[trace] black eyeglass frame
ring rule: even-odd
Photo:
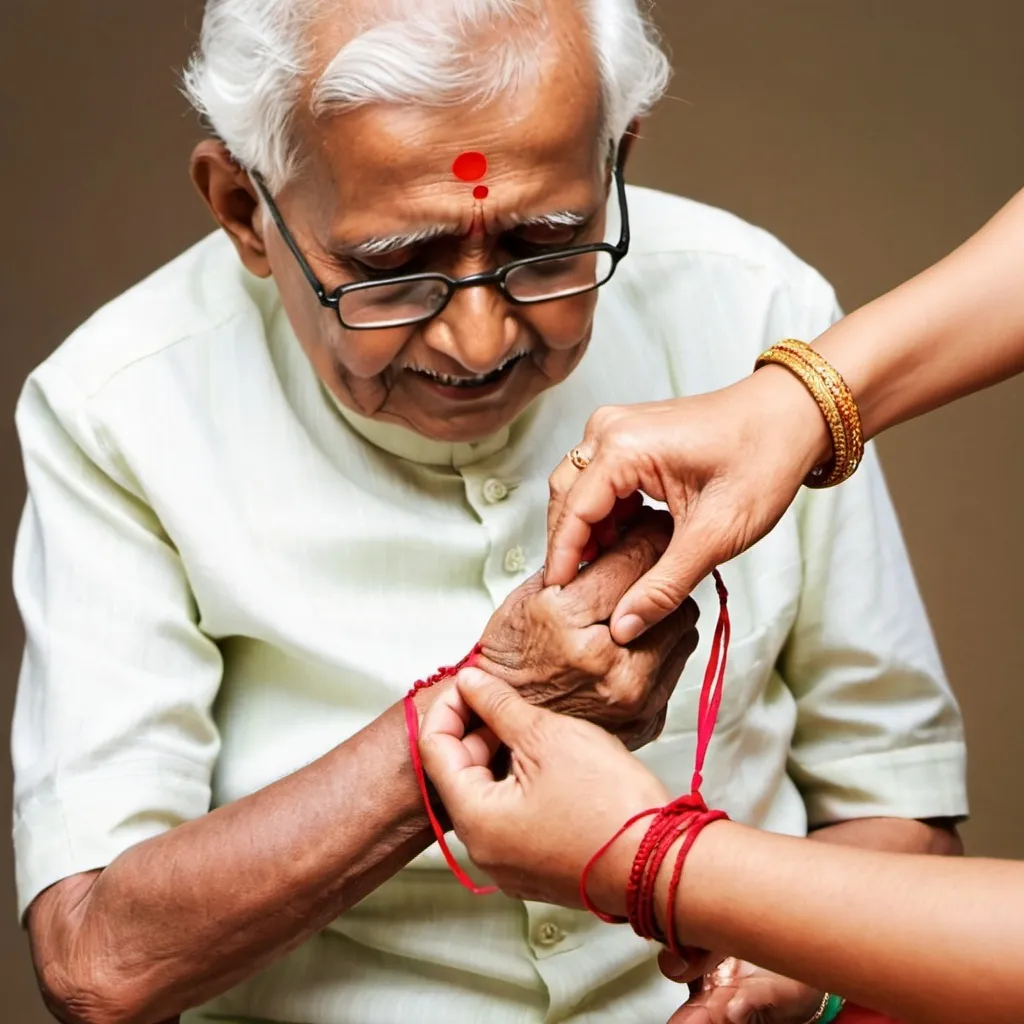
[[[631,238],[624,170],[627,146],[624,138],[619,146],[613,174],[620,210],[621,224],[619,241],[613,245],[606,242],[585,244],[510,262],[493,270],[455,279],[439,272],[424,272],[349,283],[328,292],[303,254],[285,222],[262,177],[256,172],[249,172],[281,235],[322,306],[333,310],[343,328],[350,330],[376,330],[406,327],[429,321],[443,312],[457,292],[466,288],[495,285],[510,303],[520,306],[530,306],[571,298],[597,290],[612,279],[620,262],[629,252]],[[436,310],[415,318],[379,324],[349,324],[341,314],[341,302],[345,295],[364,290],[399,285],[405,285],[423,281],[441,282],[446,286],[447,294]],[[596,253],[608,253],[613,261],[607,277],[599,283],[567,294],[524,299],[512,294],[507,287],[507,278],[518,269]]]

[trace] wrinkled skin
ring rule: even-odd
[[[565,588],[544,588],[540,572],[516,589],[496,612],[484,632],[477,666],[514,687],[531,703],[598,724],[635,749],[654,739],[663,727],[667,702],[698,639],[696,605],[690,600],[630,648],[620,647],[612,638],[606,621],[623,593],[663,554],[671,535],[671,516],[645,507],[624,535]]]

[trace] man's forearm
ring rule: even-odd
[[[954,823],[946,819],[925,821],[891,818],[866,818],[847,821],[817,829],[809,837],[818,841],[881,851],[950,856],[962,856],[964,849]]]
[[[382,883],[428,846],[432,839],[411,768],[401,707],[397,707],[315,762],[271,786],[129,850],[101,872],[61,882],[34,902],[29,921],[36,962],[52,1010],[72,1024],[130,1020],[139,1024],[166,1020],[223,992],[303,942]]]

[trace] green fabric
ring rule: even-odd
[[[836,995],[830,995],[824,1014],[819,1018],[819,1024],[832,1024],[839,1016],[844,1006],[845,1002],[843,998]]]

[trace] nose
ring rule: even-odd
[[[508,305],[499,291],[492,286],[472,286],[458,290],[443,313],[430,322],[424,332],[425,341],[431,347],[449,357],[474,374],[486,374],[499,367],[513,349],[518,333],[517,322],[510,314]]]

